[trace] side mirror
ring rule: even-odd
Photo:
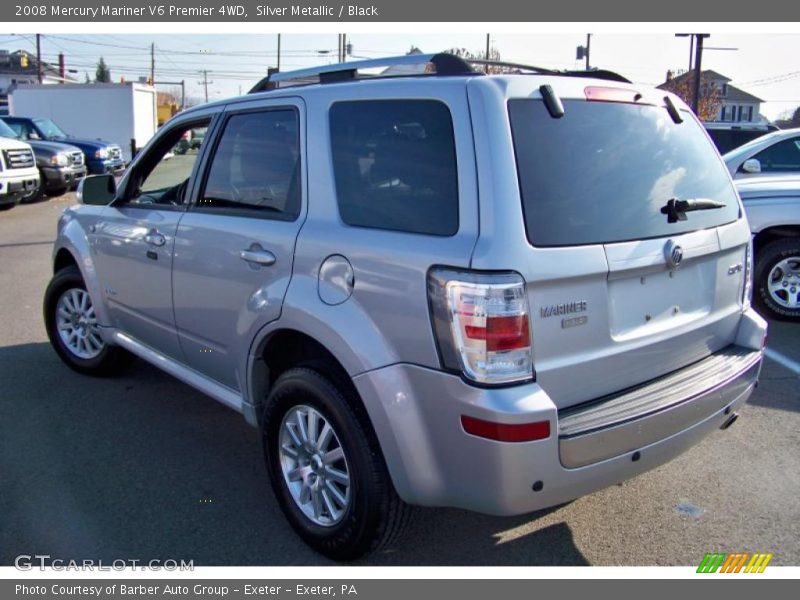
[[[100,206],[104,206],[110,204],[114,199],[116,195],[116,182],[114,176],[110,174],[103,174],[105,175],[89,176],[84,178],[80,183],[77,190],[77,199],[79,203],[87,205]]]
[[[741,167],[741,171],[746,173],[753,174],[757,174],[761,173],[761,164],[759,160],[754,158],[752,158],[745,161],[744,162]]]

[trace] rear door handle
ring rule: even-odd
[[[152,229],[149,233],[145,235],[144,239],[147,244],[158,247],[166,245],[166,237],[155,229]]]
[[[270,266],[276,263],[276,257],[272,252],[258,248],[252,248],[240,251],[240,257],[245,261],[251,264],[255,264],[263,266]]]

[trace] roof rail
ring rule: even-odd
[[[257,83],[248,93],[254,93],[277,87],[282,83],[286,83],[290,85],[298,85],[314,83],[330,83],[342,81],[359,79],[359,70],[380,68],[384,67],[387,71],[393,67],[434,65],[435,70],[428,74],[438,76],[479,75],[483,74],[473,70],[466,61],[454,55],[445,53],[437,54],[418,54],[333,64],[285,72],[278,72],[267,76]],[[426,71],[418,73],[414,72],[402,73],[398,76],[422,74]],[[378,77],[389,77],[393,75],[379,74]]]
[[[473,69],[471,65],[487,67],[498,67],[554,76],[594,78],[629,83],[628,79],[614,72],[606,70],[596,70],[582,71],[568,70],[560,71],[525,64],[477,59],[466,59],[448,53],[417,54],[326,65],[292,71],[272,73],[258,82],[248,93],[255,93],[280,87],[284,84],[289,86],[350,81],[366,78],[411,76],[425,74],[437,76],[446,76],[483,75],[482,70]],[[360,75],[359,70],[371,69],[384,68],[384,71],[376,75]],[[411,70],[404,71],[401,67],[416,67],[424,67],[423,71]],[[427,65],[433,65],[433,70],[427,70]],[[389,72],[396,67],[395,73]]]
[[[479,59],[465,59],[470,64],[478,65],[486,67],[492,66],[531,71],[541,74],[548,74],[557,75],[561,73],[558,71],[536,66],[510,62]]]

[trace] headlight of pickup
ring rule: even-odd
[[[105,149],[100,149],[95,152],[95,158],[104,160],[108,158],[109,154],[108,149],[103,148]]]
[[[67,166],[69,163],[69,159],[66,154],[62,153],[58,153],[50,157],[50,161],[51,165],[61,167]]]

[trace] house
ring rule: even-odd
[[[8,115],[8,89],[17,84],[38,84],[38,69],[35,55],[19,50],[12,52],[5,50],[0,50],[0,115]],[[59,67],[42,61],[42,84],[74,83],[77,81],[65,74],[63,64]]]
[[[705,100],[706,110],[701,109],[700,113],[704,121],[713,122],[729,122],[758,123],[763,121],[760,112],[760,106],[763,100],[731,84],[731,79],[712,70],[703,70],[700,77],[701,97],[701,105]],[[668,70],[666,81],[657,87],[661,89],[676,93],[690,104],[693,91],[694,70],[675,75]]]

